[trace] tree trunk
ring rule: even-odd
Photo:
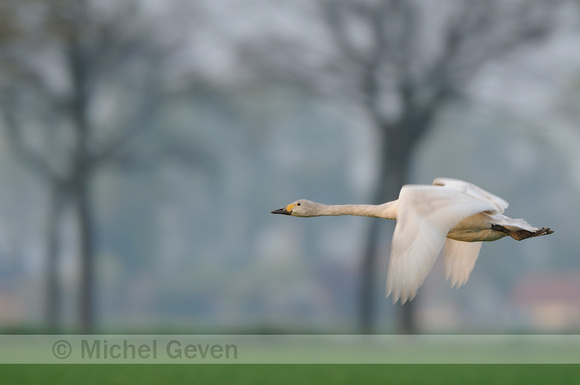
[[[60,250],[59,229],[60,214],[62,207],[62,193],[57,186],[51,186],[48,204],[48,211],[46,221],[46,295],[46,319],[48,330],[53,333],[58,332],[60,327],[60,321],[61,303],[58,270],[58,255]]]
[[[71,176],[71,192],[74,203],[74,211],[77,221],[79,234],[80,283],[79,304],[79,316],[80,328],[83,333],[89,333],[93,331],[94,323],[94,275],[93,266],[94,262],[93,235],[89,185],[91,176],[91,164],[89,143],[90,137],[89,110],[89,98],[91,86],[91,80],[90,69],[92,64],[81,42],[77,36],[70,36],[68,47],[68,54],[73,91],[71,103],[71,115],[73,119],[75,133],[74,166]]]
[[[379,131],[382,133],[379,157],[379,168],[374,195],[374,203],[378,204],[397,199],[401,186],[407,182],[413,142],[404,137],[404,131],[397,127],[384,127]],[[374,333],[375,325],[375,296],[376,278],[375,274],[379,252],[380,241],[383,235],[380,231],[383,221],[379,219],[372,219],[368,228],[364,246],[360,288],[360,332],[366,334]],[[401,307],[401,312],[399,330],[405,334],[411,334],[416,332],[413,302],[408,302]]]
[[[81,331],[84,333],[93,333],[95,320],[94,307],[94,252],[92,238],[93,233],[91,215],[89,190],[88,189],[88,173],[78,178],[76,189],[76,211],[78,223],[80,260],[81,264],[80,269],[80,293],[79,314]]]

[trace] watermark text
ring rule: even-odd
[[[54,357],[62,360],[71,359],[76,359],[92,361],[113,360],[193,360],[199,361],[216,360],[237,360],[239,352],[237,344],[229,343],[212,343],[191,341],[191,339],[165,338],[136,339],[124,338],[83,338],[70,341],[61,338],[52,345],[52,353]]]

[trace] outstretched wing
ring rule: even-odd
[[[427,186],[407,185],[402,188],[399,196],[397,214],[397,224],[394,232],[386,288],[386,296],[392,295],[393,303],[399,300],[403,303],[413,298],[432,267],[445,242],[448,231],[463,219],[477,213],[495,209],[491,205],[453,188],[434,186]]]
[[[433,185],[446,187],[458,190],[471,197],[484,203],[491,205],[495,209],[493,210],[502,214],[508,206],[508,202],[501,198],[484,190],[473,184],[459,180],[450,178],[437,178],[433,181]]]
[[[443,254],[445,265],[445,269],[446,279],[450,281],[452,287],[459,287],[466,283],[478,257],[482,242],[463,242],[450,239],[446,239],[443,249]]]

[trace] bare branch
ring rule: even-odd
[[[551,2],[542,0],[518,2],[516,6],[509,3],[502,3],[495,0],[462,3],[462,8],[453,21],[446,35],[444,48],[435,64],[429,73],[429,77],[440,79],[440,83],[447,83],[449,88],[461,89],[480,70],[482,66],[507,54],[518,48],[546,37],[555,26],[554,15],[558,8],[563,2],[558,0]]]
[[[19,115],[20,110],[17,104],[14,89],[8,88],[3,94],[2,100],[4,120],[8,139],[10,140],[15,153],[19,158],[39,175],[50,180],[51,183],[60,184],[63,180],[63,176],[52,168],[50,160],[41,155],[41,153],[29,147],[23,137],[24,130]]]
[[[364,57],[354,43],[348,33],[345,23],[345,14],[348,13],[346,9],[349,5],[348,1],[342,0],[321,0],[320,5],[322,9],[325,20],[332,31],[332,37],[342,53],[353,63],[358,65],[362,65],[366,64]],[[360,7],[356,12],[360,15],[362,13]]]

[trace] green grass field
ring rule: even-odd
[[[0,365],[0,384],[39,385],[129,384],[148,385],[191,384],[231,384],[242,385],[277,384],[428,384],[432,385],[473,384],[526,384],[573,384],[580,383],[580,365]]]

